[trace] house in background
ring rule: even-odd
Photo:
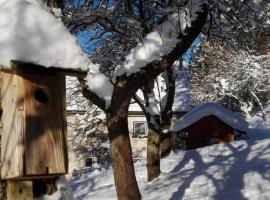
[[[211,103],[206,103],[194,109],[190,112],[186,114],[175,123],[172,128],[176,132],[186,141],[186,149],[193,149],[203,147],[208,145],[221,143],[234,141],[238,137],[243,133],[247,133],[248,129],[248,123],[244,119],[240,117],[236,114],[217,104]]]
[[[74,171],[86,168],[98,167],[102,165],[106,167],[107,163],[110,162],[109,142],[107,130],[103,121],[94,124],[89,128],[87,128],[87,123],[85,127],[81,124],[87,113],[85,110],[75,109],[67,110],[67,125],[68,141],[68,145],[69,167],[69,172],[74,174]]]
[[[146,138],[148,134],[148,127],[146,118],[144,114],[139,105],[135,103],[131,103],[129,107],[128,116],[128,126],[129,132],[132,137],[131,142],[136,155],[137,154],[146,148]],[[176,119],[180,117],[191,109],[190,103],[189,86],[189,82],[188,78],[189,70],[187,63],[182,63],[182,67],[178,62],[175,63],[178,70],[178,76],[176,80],[175,103],[173,106],[173,113]],[[94,143],[90,145],[90,143],[85,143],[82,141],[78,146],[79,154],[73,152],[69,147],[69,155],[71,162],[74,166],[70,166],[70,169],[74,168],[78,169],[92,165],[94,165],[99,159],[92,155],[90,151],[91,149],[95,148]],[[69,102],[67,110],[68,124],[68,135],[72,136],[73,133],[77,125],[76,125],[78,118],[79,118],[86,113],[85,109],[82,105],[77,103],[74,99],[69,99],[68,103]],[[165,94],[165,83],[163,78],[160,75],[158,78],[159,91],[156,87],[154,91],[157,95],[157,98],[160,94],[161,99]],[[75,84],[77,80],[70,79],[69,84]],[[139,92],[137,94],[143,99],[143,94]],[[101,134],[103,139],[103,136],[108,136],[105,134]],[[96,137],[91,140],[95,141]],[[102,141],[99,142],[102,143]]]
[[[109,166],[110,160],[110,147],[107,129],[104,123],[101,123],[93,128],[91,135],[85,130],[81,130],[83,134],[73,135],[78,133],[78,129],[81,125],[78,126],[80,120],[82,116],[86,114],[86,110],[67,110],[68,138],[68,150],[69,162],[69,172],[75,174],[73,175],[80,174],[93,170],[93,168],[105,168]],[[130,137],[134,159],[138,156],[146,157],[145,151],[146,153],[147,140],[146,136],[148,130],[146,120],[143,114],[135,104],[134,104],[130,110],[128,119],[129,125],[129,131],[137,134],[137,138]]]
[[[148,133],[148,129],[146,117],[145,116],[139,105],[136,103],[131,103],[129,107],[128,116],[128,128],[130,133],[133,137],[137,137],[141,138],[146,137]]]
[[[189,64],[185,61],[180,60],[174,63],[174,65],[178,72],[177,77],[175,83],[175,90],[174,103],[172,108],[173,114],[173,119],[178,119],[192,109],[190,95],[189,69]],[[147,136],[148,132],[147,123],[146,118],[139,105],[135,103],[131,103],[129,107],[128,123],[129,131],[134,137],[143,137]],[[159,86],[158,90],[155,83],[154,93],[156,97],[160,96],[161,100],[165,96],[166,92],[165,93],[166,88],[164,79],[158,75],[157,80]],[[136,93],[143,99],[143,94],[139,92]]]

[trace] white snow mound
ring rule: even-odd
[[[245,132],[248,132],[248,123],[242,118],[234,113],[223,107],[217,104],[213,103],[206,103],[194,109],[190,112],[185,115],[181,118],[172,126],[172,130],[176,131],[177,132],[182,130],[188,127],[198,121],[204,117],[213,115],[218,118],[225,123],[237,130]]]
[[[63,68],[87,70],[88,67],[92,65],[91,61],[87,57],[82,51],[76,41],[75,37],[71,35],[61,21],[56,18],[37,1],[31,0],[0,0],[0,31],[1,35],[0,40],[0,63],[1,67],[10,68],[10,60],[17,60],[42,65],[48,67],[53,66]]]
[[[161,160],[161,167],[162,173],[158,178],[151,182],[147,182],[147,178],[146,163],[145,159],[135,162],[135,170],[138,183],[143,198],[148,200],[167,199],[175,200],[184,199],[188,200],[193,199],[225,199],[230,199],[234,200],[245,199],[251,200],[258,199],[270,199],[270,172],[269,168],[270,162],[270,139],[265,140],[250,141],[239,141],[215,145],[194,150],[186,151],[180,151],[172,154],[166,158]],[[117,200],[114,184],[113,173],[110,169],[100,171],[83,176],[77,176],[72,179],[69,184],[74,194],[74,198],[84,200],[92,199],[101,200]]]

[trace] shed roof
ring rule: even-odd
[[[224,107],[214,103],[206,103],[194,109],[190,112],[186,114],[175,123],[173,124],[172,129],[172,130],[176,131],[180,131],[190,126],[206,116],[211,116],[211,115],[215,116],[228,125],[235,129],[240,131],[247,132],[248,128],[248,123],[242,118],[241,117],[225,108]]]

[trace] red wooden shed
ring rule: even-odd
[[[235,133],[246,133],[248,127],[248,123],[242,118],[236,114],[217,104],[211,103],[206,103],[208,104],[203,104],[185,115],[176,122],[173,126],[173,130],[176,132],[181,132],[185,134],[186,138],[186,144],[188,149],[193,149],[203,147],[207,145],[235,141]]]

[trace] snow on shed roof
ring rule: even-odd
[[[48,67],[52,66],[60,68],[75,69],[87,70],[88,67],[92,65],[91,61],[88,58],[82,51],[76,41],[75,37],[71,35],[62,22],[55,17],[43,6],[36,0],[0,0],[0,59],[0,66],[6,68],[10,68],[10,60],[17,60],[37,64]]]
[[[214,103],[206,103],[194,109],[190,112],[185,115],[181,118],[172,126],[172,130],[176,131],[180,131],[188,127],[198,121],[204,117],[213,115],[220,119],[222,121],[227,124],[233,128],[238,130],[241,131],[247,132],[248,128],[248,124],[245,120],[234,113],[225,108],[224,107]]]

